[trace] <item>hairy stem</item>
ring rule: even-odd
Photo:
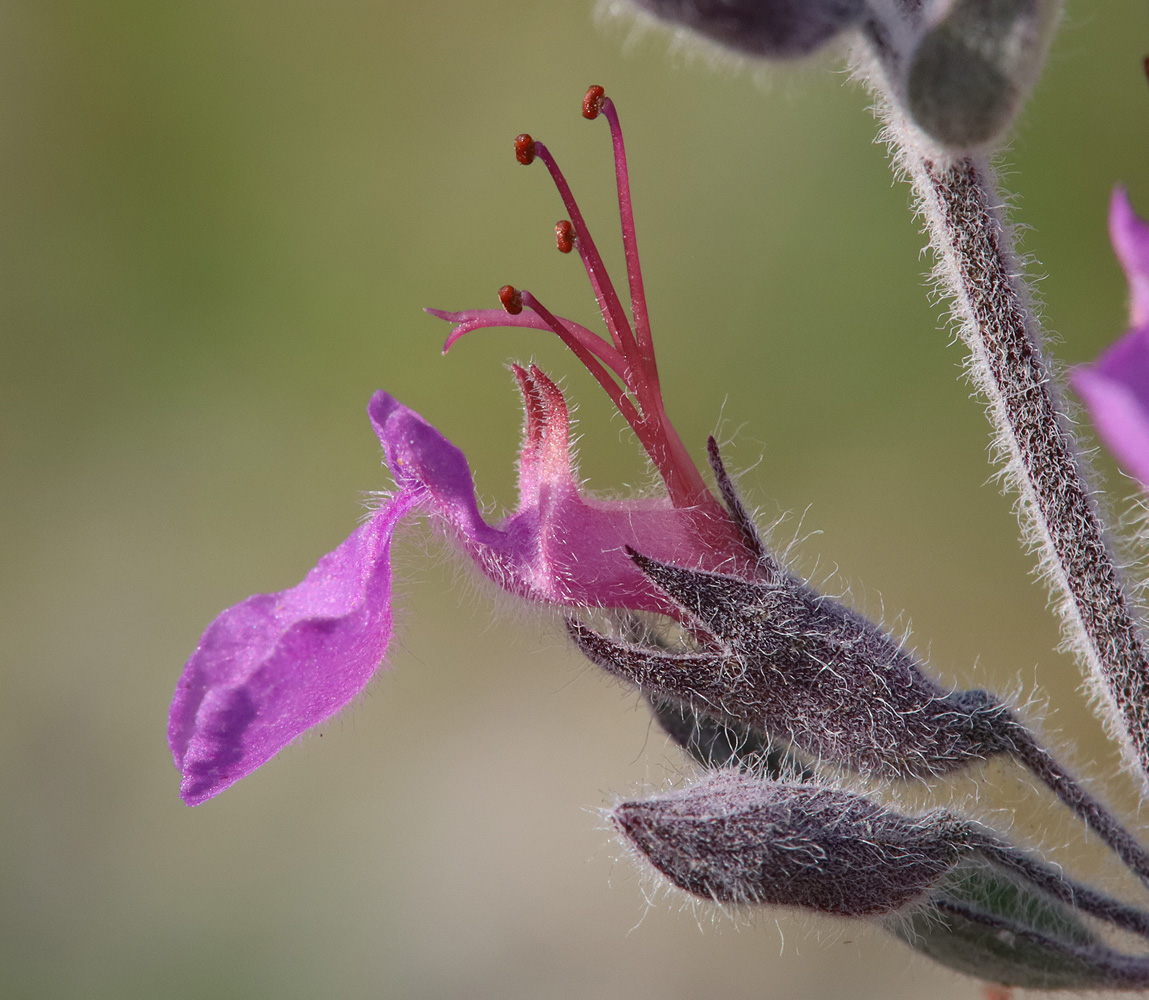
[[[1076,961],[1095,978],[1088,979],[1084,977],[1070,988],[1094,987],[1129,990],[1144,989],[1149,983],[1149,959],[1121,954],[1103,946],[1089,946],[1061,940],[1018,922],[942,896],[932,901],[938,911],[988,928],[996,932],[1002,940],[1022,939],[1060,958]]]
[[[970,841],[982,855],[998,866],[1014,873],[1060,902],[1078,911],[1108,922],[1129,932],[1149,939],[1149,914],[1066,877],[1056,868],[1027,856],[992,833],[984,833],[975,826],[971,828]]]
[[[1023,529],[1040,554],[1042,567],[1058,600],[1066,640],[1088,667],[1091,687],[1110,732],[1121,741],[1127,760],[1139,766],[1142,780],[1149,782],[1149,672],[1145,648],[1090,489],[1088,469],[1075,444],[1043,347],[1043,340],[988,162],[977,156],[941,162],[920,147],[913,132],[889,110],[888,134],[895,145],[897,165],[909,173],[938,263],[937,276],[952,300],[952,309],[969,352],[969,368],[973,381],[989,401],[987,409],[1014,486],[1020,495]]]
[[[1030,733],[1018,724],[1013,724],[1013,756],[1029,768],[1069,808],[1112,849],[1127,867],[1149,888],[1149,853],[1127,829],[1063,767],[1053,756],[1036,742]]]

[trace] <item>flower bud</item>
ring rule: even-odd
[[[656,799],[621,803],[611,816],[622,836],[680,889],[717,902],[770,904],[795,907],[829,915],[864,917],[890,914],[926,897],[930,889],[952,868],[965,847],[941,813],[918,820],[904,817],[857,795],[827,787],[764,781],[736,770],[717,771],[697,785]]]
[[[911,57],[905,81],[905,98],[911,117],[922,130],[949,149],[962,150],[991,143],[1008,128],[1039,75],[1061,7],[1060,0],[950,0],[942,3]]]
[[[663,20],[692,30],[705,37],[748,55],[770,58],[792,58],[808,55],[830,41],[841,32],[858,24],[868,12],[864,0],[634,0],[636,5]]]
[[[747,723],[809,755],[863,773],[894,778],[940,774],[999,753],[1015,751],[1016,729],[1005,705],[984,691],[948,692],[924,674],[917,660],[877,625],[780,571],[770,579],[749,581],[719,574],[681,568],[633,554],[637,566],[683,610],[683,615],[713,637],[699,652],[680,652],[626,643],[595,633],[578,621],[567,624],[573,640],[592,661],[650,693],[677,700],[704,714],[726,716]]]
[[[800,761],[784,746],[773,741],[759,728],[728,717],[720,719],[699,712],[687,705],[670,699],[654,696],[649,699],[656,720],[669,737],[704,768],[734,767],[774,779],[809,780],[813,777],[812,769]]]
[[[610,816],[625,841],[679,888],[703,898],[725,903],[789,906],[831,916],[874,918],[913,948],[959,971],[988,981],[1034,989],[1143,988],[1149,985],[1149,959],[1113,951],[1081,918],[1089,916],[1144,938],[1149,937],[1149,914],[1067,878],[1059,868],[1017,848],[986,827],[938,809],[918,817],[908,817],[854,793],[822,785],[771,781],[735,769],[714,770],[698,785],[649,800],[620,803]]]

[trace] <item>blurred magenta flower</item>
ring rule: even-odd
[[[1092,364],[1076,368],[1071,375],[1071,383],[1084,400],[1101,438],[1112,451],[1125,471],[1149,488],[1149,225],[1134,212],[1123,189],[1116,189],[1111,199],[1109,225],[1112,244],[1125,272],[1130,291],[1130,330]]]
[[[564,178],[546,148],[523,135],[515,141],[519,162],[545,161],[572,218],[555,227],[559,250],[579,249],[610,333],[610,342],[574,322],[553,316],[528,292],[506,287],[499,292],[504,309],[434,314],[457,324],[446,347],[471,330],[494,326],[519,326],[556,332],[597,378],[637,434],[667,489],[663,497],[600,501],[582,492],[570,448],[568,407],[558,386],[537,367],[511,366],[524,400],[525,430],[519,461],[519,507],[496,525],[487,523],[480,511],[465,454],[422,418],[384,391],[373,395],[367,410],[397,488],[343,544],[323,558],[298,586],[276,593],[256,595],[221,613],[207,629],[178,682],[169,720],[168,741],[182,775],[181,796],[191,806],[207,800],[269,760],[299,735],[338,712],[365,688],[386,654],[392,630],[390,545],[400,520],[421,511],[436,520],[491,580],[514,595],[538,604],[682,613],[627,556],[629,546],[665,563],[739,573],[756,559],[724,507],[707,488],[666,416],[657,374],[637,254],[622,138],[612,103],[593,87],[583,108],[588,119],[602,111],[611,123],[633,320],[624,311]]]

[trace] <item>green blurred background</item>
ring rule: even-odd
[[[975,997],[977,988],[864,927],[765,913],[748,925],[654,892],[620,853],[596,812],[617,794],[664,786],[688,772],[634,697],[579,660],[552,619],[516,608],[473,581],[428,533],[408,532],[397,555],[402,628],[387,671],[359,704],[211,803],[184,808],[164,738],[167,704],[180,667],[213,615],[251,592],[289,586],[356,524],[362,492],[386,486],[364,404],[384,386],[466,448],[485,498],[511,506],[520,415],[505,362],[533,357],[561,376],[580,407],[583,472],[602,491],[646,481],[636,449],[601,393],[559,346],[526,331],[477,334],[441,358],[445,327],[419,309],[488,306],[501,283],[530,286],[557,312],[591,321],[595,306],[576,262],[552,252],[551,225],[563,212],[542,168],[518,168],[509,142],[522,129],[548,141],[570,176],[599,239],[619,261],[606,127],[577,114],[586,84],[602,82],[619,103],[630,150],[641,246],[669,408],[692,448],[718,429],[749,498],[795,549],[797,565],[891,622],[904,612],[942,677],[1046,700],[1048,729],[1073,737],[1094,774],[1111,775],[1115,761],[1077,692],[1078,667],[1053,651],[1058,636],[986,459],[986,422],[959,374],[961,356],[930,302],[907,187],[893,181],[863,94],[831,59],[760,76],[682,53],[660,36],[636,38],[626,23],[594,21],[591,1],[466,3],[0,1],[0,459],[0,680],[0,996],[39,998],[418,998]],[[1124,327],[1124,287],[1104,234],[1108,192],[1117,181],[1149,212],[1149,92],[1139,64],[1149,45],[1145,4],[1075,1],[1005,163],[1061,361],[1086,361]],[[1041,800],[1014,829],[1104,878],[1103,857]],[[1008,774],[991,774],[1000,796],[1025,786]]]

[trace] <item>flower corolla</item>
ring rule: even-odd
[[[529,292],[503,287],[501,309],[430,313],[456,324],[444,350],[469,331],[498,325],[555,332],[595,376],[635,431],[667,489],[662,497],[602,501],[581,491],[571,452],[568,408],[559,387],[536,366],[511,366],[524,400],[525,430],[519,461],[519,504],[516,511],[493,525],[481,513],[465,454],[419,415],[382,390],[372,397],[367,411],[396,487],[344,543],[321,559],[300,584],[277,593],[255,595],[224,611],[209,625],[179,679],[169,718],[168,741],[182,778],[181,795],[189,805],[200,804],[259,767],[304,732],[334,715],[362,692],[384,660],[392,632],[390,547],[396,528],[406,517],[423,512],[438,521],[488,578],[513,595],[535,603],[565,607],[599,607],[678,614],[676,606],[634,563],[627,551],[636,548],[662,561],[692,568],[740,572],[756,559],[725,507],[709,491],[666,416],[658,380],[636,246],[624,147],[615,107],[599,88],[590,88],[582,110],[586,118],[607,117],[611,127],[633,322],[624,310],[563,176],[548,149],[524,135],[516,139],[516,155],[523,164],[539,158],[547,165],[571,218],[555,226],[559,251],[579,250],[610,335],[609,342],[574,322],[554,316]]]

